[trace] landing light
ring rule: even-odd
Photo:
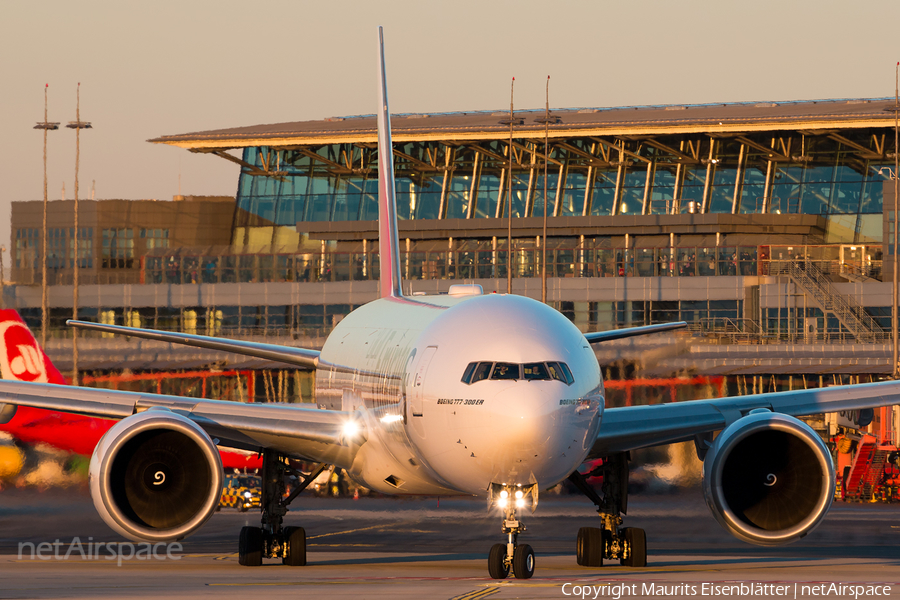
[[[509,492],[506,490],[502,490],[500,493],[500,498],[505,500],[509,495]]]
[[[380,420],[384,423],[391,423],[403,420],[403,416],[398,414],[389,414],[384,416]]]
[[[522,490],[518,490],[515,492],[515,496],[517,500],[521,500],[523,498],[524,494]]]
[[[520,498],[516,500],[516,506],[519,508],[523,508],[525,505],[525,500],[521,498]]]
[[[359,425],[354,421],[349,421],[344,424],[343,429],[343,433],[346,438],[355,438],[360,430]]]

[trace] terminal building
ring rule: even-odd
[[[440,293],[458,281],[480,283],[487,292],[505,292],[510,267],[513,292],[541,298],[541,246],[547,245],[548,300],[585,331],[676,320],[688,321],[692,333],[600,350],[599,358],[615,377],[727,376],[728,385],[771,389],[873,379],[890,373],[890,236],[893,199],[894,127],[893,99],[844,100],[574,109],[515,112],[511,128],[509,111],[395,115],[392,120],[401,248],[407,292]],[[377,296],[377,150],[374,114],[166,136],[151,140],[239,163],[236,198],[178,197],[179,202],[103,200],[81,202],[77,242],[80,279],[79,316],[88,319],[210,334],[278,338],[278,342],[315,346],[349,310]],[[40,327],[41,202],[13,203],[12,280],[4,300]],[[58,363],[66,368],[65,321],[72,313],[72,273],[75,259],[72,202],[53,202],[48,233],[50,335],[59,346]],[[161,348],[152,360],[117,352],[121,367],[142,371],[178,361]],[[87,371],[107,369],[114,361],[99,350],[85,353],[80,364]],[[230,365],[246,360],[216,355],[214,362]],[[548,221],[547,240],[541,240],[544,210]]]
[[[597,348],[611,404],[643,403],[873,381],[890,375],[895,137],[893,99],[842,100],[568,109],[545,111],[402,114],[392,117],[401,252],[406,293],[442,293],[455,283],[478,283],[488,292],[506,292],[510,270],[513,293],[542,298],[541,251],[547,248],[547,301],[585,331],[685,320],[690,332],[628,339]],[[316,347],[347,313],[377,296],[377,134],[374,114],[166,136],[150,140],[240,164],[235,197],[176,197],[174,202],[149,200],[81,201],[76,235],[73,202],[52,202],[47,233],[49,298],[48,353],[62,371],[73,370],[71,333],[63,322],[73,314],[73,269],[79,268],[78,317],[102,322]],[[81,335],[78,343],[85,384],[253,400],[314,401],[310,375],[259,360],[136,340]],[[36,332],[41,327],[42,203],[15,202],[12,213],[12,281],[1,294],[6,305],[17,308]],[[896,434],[895,414],[882,409],[868,428],[883,443]],[[826,435],[838,427],[834,420],[817,425]]]

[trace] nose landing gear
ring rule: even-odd
[[[518,545],[518,535],[528,530],[517,516],[517,509],[524,508],[526,494],[535,492],[526,490],[519,486],[502,486],[499,492],[499,497],[496,503],[504,512],[502,532],[507,535],[507,544],[498,543],[492,546],[489,554],[488,569],[490,576],[494,579],[504,579],[508,577],[511,570],[516,578],[527,579],[533,576],[535,568],[535,553],[529,544]]]
[[[575,471],[569,476],[569,480],[596,505],[601,519],[601,528],[583,527],[579,529],[576,546],[577,563],[582,566],[597,567],[603,566],[603,558],[613,560],[618,559],[623,566],[636,567],[646,567],[646,535],[643,529],[633,528],[618,528],[624,522],[620,514],[627,514],[628,453],[619,453],[606,458],[601,466],[585,475]],[[602,475],[603,481],[601,488],[602,499],[587,482],[587,477]]]

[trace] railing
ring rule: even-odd
[[[884,331],[864,309],[850,298],[838,292],[814,261],[771,261],[770,270],[772,275],[788,275],[794,282],[805,290],[819,305],[823,311],[834,313],[841,323],[856,336],[859,341],[873,343],[884,340]]]
[[[719,339],[727,339],[730,343],[757,344],[765,342],[766,335],[756,320],[744,318],[722,317],[708,317],[688,324],[688,329],[696,334]]]
[[[181,284],[255,282],[316,282],[377,280],[379,275],[378,256],[373,252],[326,252],[320,253],[249,254],[245,255],[190,255],[146,256],[141,259],[140,281],[147,284],[158,283]],[[757,270],[757,247],[621,248],[574,247],[548,248],[548,277],[627,277],[754,276]],[[502,244],[492,248],[491,243],[473,244],[452,250],[401,252],[401,272],[406,280],[506,278],[509,254]],[[541,277],[541,249],[533,244],[514,247],[511,258],[515,278]]]

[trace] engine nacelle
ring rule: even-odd
[[[113,529],[131,540],[161,542],[182,539],[206,522],[218,506],[222,491],[223,469],[219,452],[207,433],[192,421],[165,408],[153,408],[142,413],[125,418],[111,428],[102,438],[95,449],[90,462],[90,487],[95,507],[102,518]]]
[[[820,437],[808,425],[791,416],[760,410],[736,421],[721,432],[709,450],[703,467],[703,488],[707,503],[719,523],[739,539],[758,545],[778,545],[793,542],[809,533],[820,523],[830,507],[834,496],[835,482],[834,468],[830,453]]]

